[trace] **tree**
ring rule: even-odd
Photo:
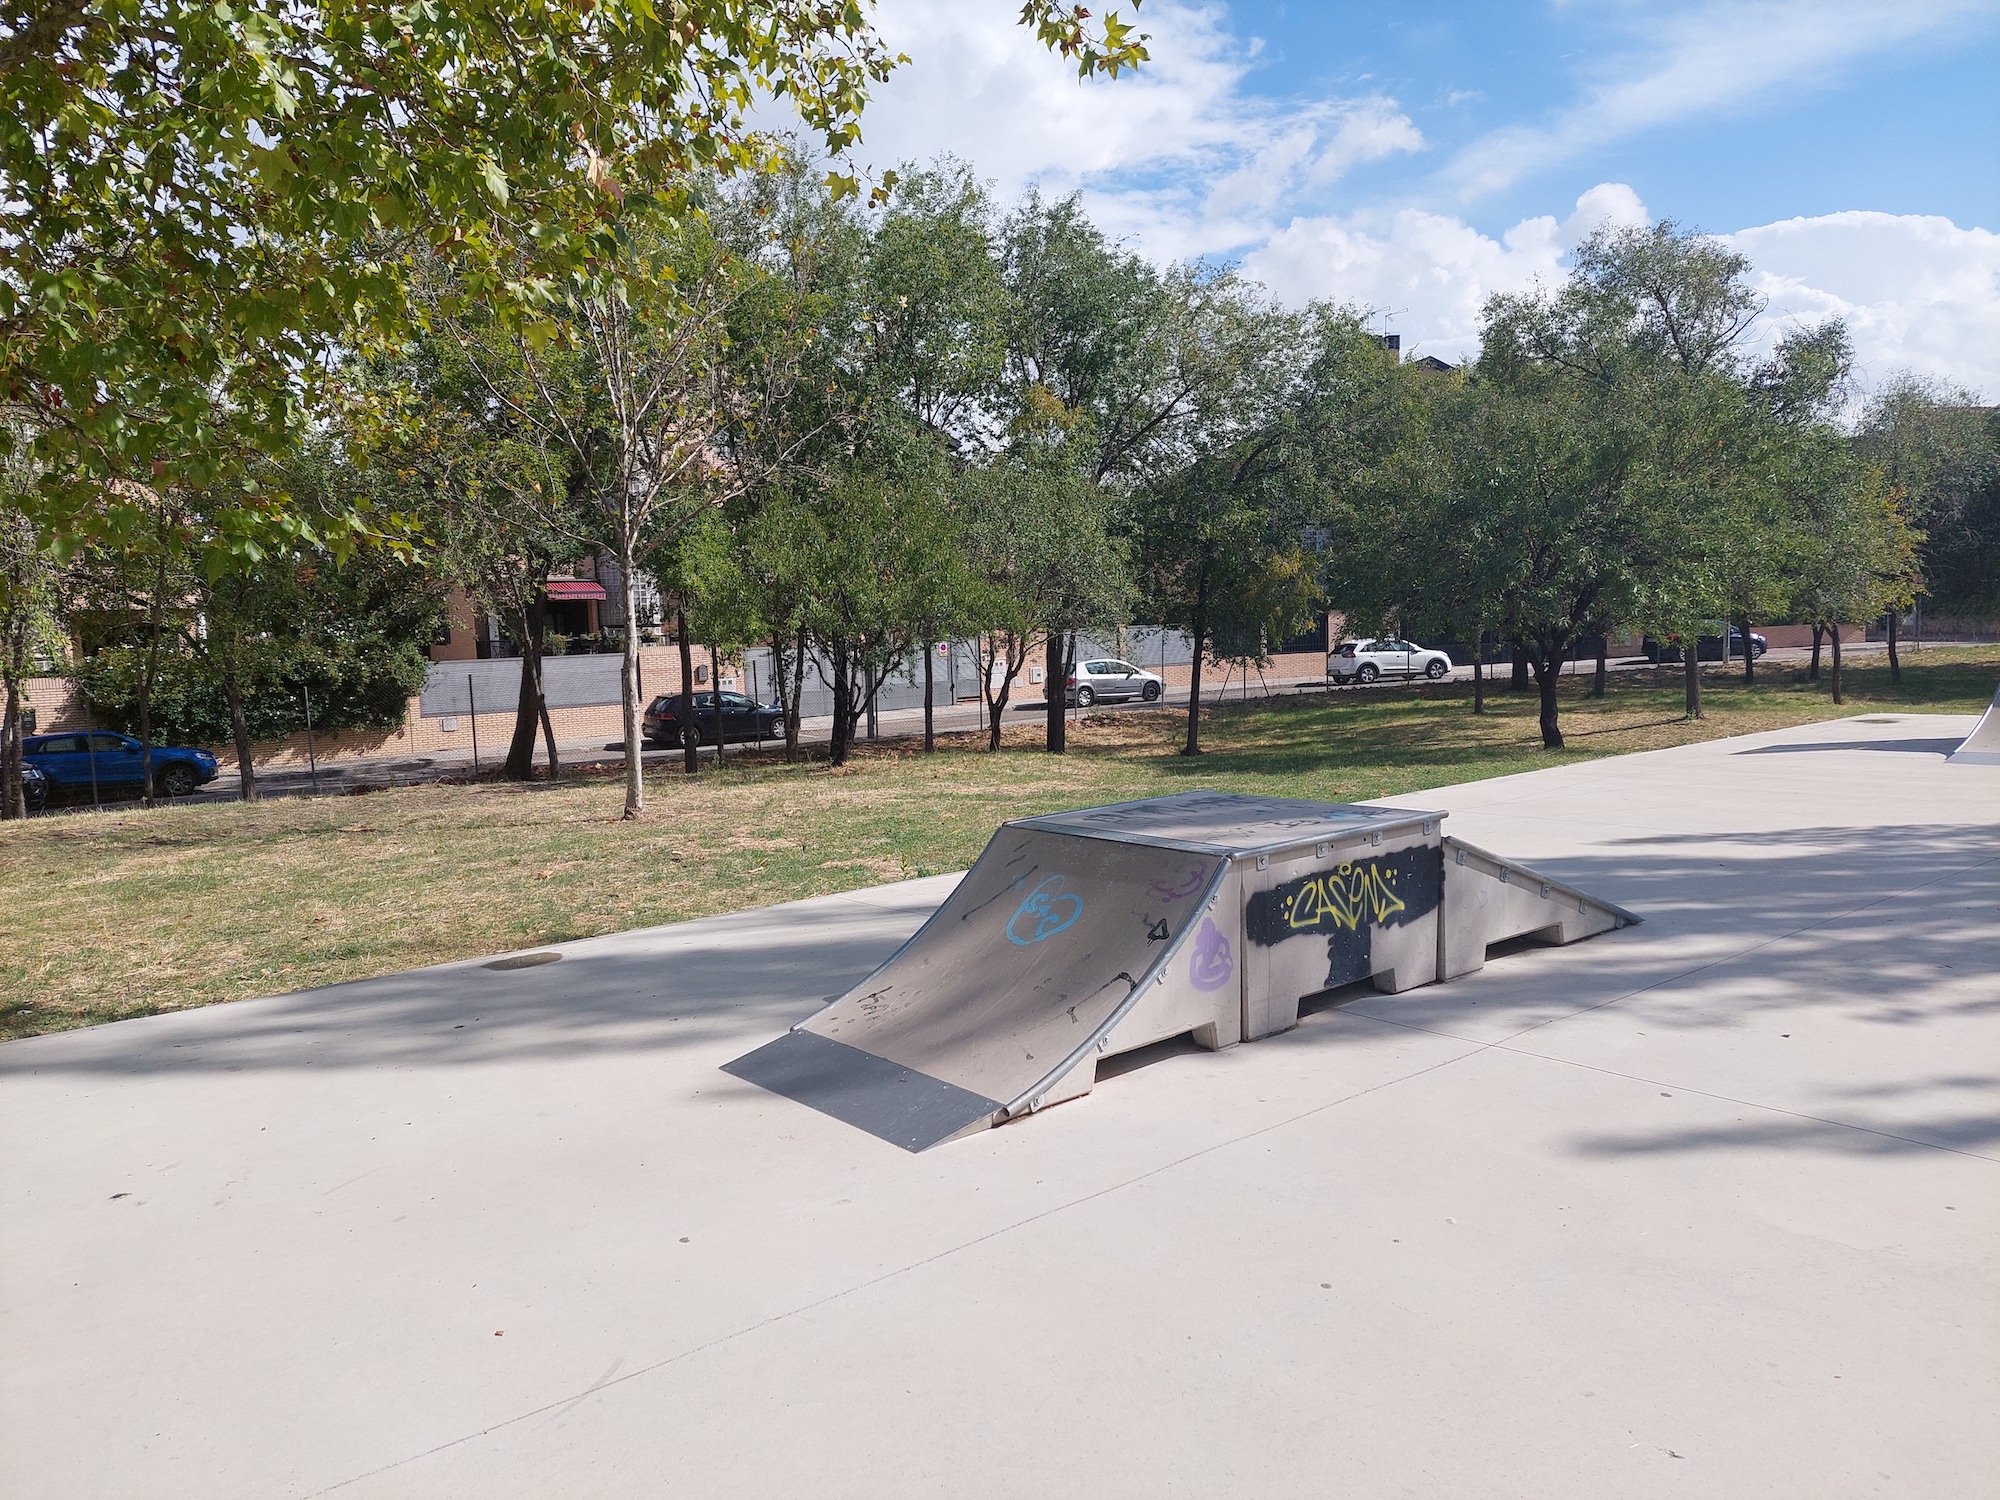
[[[578,544],[601,538],[616,560],[623,633],[621,696],[625,751],[625,818],[643,811],[639,691],[640,577],[645,555],[741,489],[741,475],[730,473],[717,446],[723,419],[723,365],[729,307],[749,273],[718,244],[699,217],[660,218],[608,249],[605,260],[549,305],[547,317],[508,325],[500,305],[475,306],[473,320],[456,322],[460,347],[497,405],[503,406],[535,446],[562,451],[575,476],[560,505],[552,492],[538,497],[545,522],[573,511],[589,518]],[[495,352],[484,331],[498,324],[509,336],[504,355]]]
[[[1843,702],[1840,623],[1872,618],[1897,598],[1914,565],[1916,540],[1881,474],[1830,442],[1816,451],[1816,481],[1803,488],[1800,542],[1791,573],[1794,613],[1819,629],[1831,628],[1831,694],[1836,705]]]
[[[254,777],[246,774],[252,744],[293,733],[305,724],[305,697],[310,694],[312,727],[326,731],[400,726],[429,669],[424,650],[440,616],[441,592],[414,562],[371,550],[340,565],[327,553],[301,552],[267,558],[261,567],[202,582],[201,575],[169,577],[176,585],[192,585],[163,610],[160,637],[130,633],[87,654],[76,670],[96,717],[110,725],[203,744],[235,743],[247,793],[254,796]]]
[[[1763,366],[1750,365],[1744,343],[1763,303],[1748,283],[1749,262],[1717,241],[1663,220],[1648,226],[1607,227],[1580,246],[1574,271],[1559,292],[1495,298],[1488,305],[1479,366],[1480,378],[1566,405],[1569,415],[1557,424],[1579,439],[1594,421],[1616,460],[1591,482],[1617,516],[1617,529],[1573,538],[1601,548],[1603,583],[1630,621],[1683,639],[1688,714],[1700,717],[1697,639],[1705,621],[1722,614],[1743,621],[1780,598],[1792,513],[1786,506],[1801,436],[1825,428],[1847,371],[1845,331],[1835,322],[1791,334]],[[1553,708],[1552,685],[1544,685],[1545,741]],[[1598,628],[1619,616],[1605,611]]]
[[[869,235],[858,288],[868,386],[875,399],[893,403],[963,458],[981,452],[993,441],[993,406],[1005,361],[1009,295],[997,257],[988,196],[964,163],[946,159],[926,169],[904,168],[889,203]]]
[[[998,751],[1013,686],[1038,640],[1045,646],[1047,748],[1063,752],[1064,699],[1075,632],[1116,622],[1131,594],[1123,544],[1111,534],[1108,498],[1092,474],[1094,453],[1087,436],[1076,442],[1053,415],[1037,428],[1021,432],[1013,443],[984,463],[968,467],[958,478],[955,503],[964,525],[963,549],[972,574],[962,617],[978,631],[981,641],[982,696],[988,717],[988,749]]]
[[[26,681],[38,657],[55,657],[59,651],[59,565],[49,546],[20,504],[35,479],[24,454],[0,455],[0,695],[0,819],[26,817],[22,754]]]
[[[520,651],[521,676],[503,776],[530,780],[537,732],[545,739],[550,779],[560,775],[560,757],[546,705],[543,661],[548,622],[546,581],[555,567],[590,549],[591,523],[578,492],[583,472],[547,425],[525,421],[515,403],[496,399],[486,373],[493,372],[504,389],[521,390],[528,383],[507,328],[466,311],[449,320],[435,313],[455,301],[456,286],[442,263],[433,263],[418,292],[427,319],[404,345],[353,361],[348,372],[355,396],[346,404],[344,438],[364,470],[368,492],[420,525],[433,572],[466,590],[475,603],[506,624]],[[585,422],[580,392],[563,387],[578,403],[570,419]]]
[[[327,5],[317,0],[246,0],[223,7],[191,0],[3,0],[0,12],[0,396],[43,460],[36,514],[50,536],[76,540],[132,528],[141,518],[109,478],[143,478],[158,485],[214,478],[206,426],[219,412],[245,441],[280,452],[300,425],[325,348],[400,336],[410,320],[408,269],[419,246],[448,256],[488,300],[531,310],[605,255],[632,215],[681,204],[689,172],[758,168],[770,158],[759,115],[774,97],[789,100],[805,128],[837,155],[855,142],[868,89],[895,66],[860,5],[797,0],[507,0],[472,6]],[[1119,19],[1053,0],[1028,0],[1020,19],[1085,75],[1115,74],[1145,59],[1144,39]]]
[[[1206,291],[1198,308],[1204,373],[1199,383],[1183,383],[1190,414],[1173,422],[1172,450],[1159,452],[1130,497],[1128,518],[1143,621],[1186,631],[1193,651],[1185,755],[1200,754],[1200,690],[1203,661],[1219,640],[1230,653],[1261,660],[1269,643],[1307,625],[1322,595],[1320,568],[1305,564],[1340,486],[1372,438],[1365,394],[1388,359],[1347,310],[1318,305],[1296,315],[1272,307],[1247,288],[1216,286]]]
[[[834,701],[829,759],[836,766],[846,763],[856,728],[887,678],[929,645],[926,635],[938,604],[931,591],[954,576],[956,564],[949,556],[959,545],[948,497],[950,470],[932,438],[909,425],[888,418],[869,425],[852,462],[818,480],[792,535],[805,548],[814,580],[803,621],[808,641],[816,648]]]
[[[1903,515],[1920,534],[1914,564],[1922,585],[1909,591],[1926,593],[1948,611],[1977,615],[2000,610],[2000,513],[1992,499],[2000,477],[2000,420],[1969,391],[1906,373],[1891,379],[1867,405],[1854,439],[1859,452],[1880,470]],[[1898,627],[1903,600],[1888,612],[1888,638],[1892,680],[1900,682]]]

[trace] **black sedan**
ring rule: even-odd
[[[784,711],[778,704],[760,705],[746,695],[725,691],[720,694],[723,734],[730,741],[782,740],[784,735]],[[648,706],[643,719],[644,739],[656,747],[679,747],[684,739],[679,694],[658,697]],[[693,693],[693,726],[698,732],[700,744],[716,744],[717,694],[705,691]]]
[[[1683,661],[1683,642],[1677,634],[1660,641],[1648,635],[1641,644],[1647,658],[1654,663],[1673,663]],[[1697,659],[1701,661],[1720,661],[1724,659],[1723,638],[1719,635],[1702,635],[1697,638]],[[1731,626],[1728,633],[1728,656],[1739,661],[1743,654],[1743,638],[1739,627]],[[1766,637],[1753,631],[1750,636],[1752,658],[1762,657],[1767,649]]]

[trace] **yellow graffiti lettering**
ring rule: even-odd
[[[1365,914],[1377,925],[1406,908],[1392,888],[1395,874],[1371,863],[1366,865],[1343,864],[1327,874],[1309,878],[1286,901],[1284,912],[1289,928],[1298,932],[1328,925],[1357,930]]]

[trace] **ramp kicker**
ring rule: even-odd
[[[1977,764],[2000,765],[2000,686],[1996,686],[1993,700],[1972,731],[1947,759],[1947,764]]]
[[[1523,936],[1563,944],[1639,921],[1631,913],[1441,834],[1443,813],[1193,792],[1006,823],[932,918],[868,978],[778,1039],[724,1066],[725,1071],[915,1152],[1090,1091],[1100,1059],[1182,1034],[1213,1050],[1295,1026],[1302,999],[1366,979],[1391,994],[1482,968],[1489,944]]]

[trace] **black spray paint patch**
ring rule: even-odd
[[[1440,903],[1443,879],[1442,848],[1435,846],[1415,846],[1390,854],[1349,861],[1305,875],[1250,896],[1245,913],[1245,936],[1258,946],[1273,947],[1292,938],[1315,936],[1334,938],[1344,934],[1363,934],[1368,928],[1400,926],[1432,912]]]

